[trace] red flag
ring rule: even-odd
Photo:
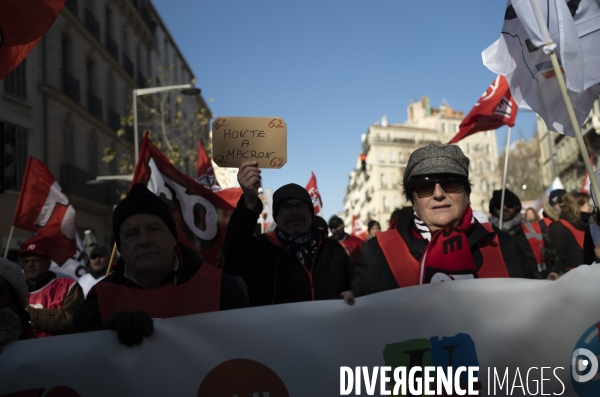
[[[591,184],[589,175],[587,171],[586,170],[582,185],[580,191],[589,195],[591,191]],[[594,165],[593,160],[593,155],[590,155],[590,164]]]
[[[142,145],[132,184],[141,183],[164,200],[170,207],[177,226],[178,240],[193,249],[204,259],[214,264],[224,239],[229,218],[234,207],[224,199],[186,175],[178,171],[162,153],[152,143],[148,138],[146,132]]]
[[[0,5],[0,81],[19,65],[40,40],[53,23],[67,0],[1,0]]]
[[[320,213],[323,206],[322,201],[317,185],[316,177],[312,171],[311,173],[311,177],[305,189],[309,192],[310,197],[311,197],[314,208],[314,214],[317,215]]]
[[[504,76],[497,76],[491,85],[482,95],[471,111],[465,118],[460,125],[458,133],[450,140],[450,144],[455,143],[477,132],[497,129],[505,125],[514,126],[517,113],[518,107],[510,92],[509,86]]]
[[[13,220],[13,226],[38,233],[40,240],[43,236],[48,240],[52,241],[48,248],[50,258],[60,266],[68,259],[76,253],[76,240],[75,211],[59,185],[44,163],[34,158],[29,156],[25,172],[24,179]]]
[[[217,190],[221,188],[215,176],[213,167],[211,161],[208,156],[202,145],[201,141],[198,141],[198,157],[196,178],[197,182],[213,190]]]
[[[359,218],[354,215],[353,214],[352,221],[352,227],[351,234],[356,236],[362,240],[365,241],[367,240],[368,232],[368,228],[361,222]]]

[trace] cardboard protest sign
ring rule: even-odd
[[[218,118],[213,122],[212,135],[213,161],[221,167],[238,167],[244,162],[252,160],[257,162],[259,168],[281,168],[287,161],[287,125],[283,119],[275,117],[235,117],[223,116]]]

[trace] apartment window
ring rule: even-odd
[[[405,156],[403,152],[399,152],[399,163],[404,163],[405,161]]]
[[[94,63],[90,60],[88,60],[86,64],[86,79],[88,92],[93,95],[96,91],[95,86],[95,67]]]
[[[3,186],[5,190],[20,190],[28,156],[28,133],[24,128],[18,127],[12,124],[5,124],[0,122],[0,137],[4,136],[4,141],[0,149],[4,151],[4,165]]]
[[[457,133],[458,131],[459,124],[454,123],[453,126],[453,133]]]
[[[63,127],[63,154],[62,159],[64,163],[69,164],[74,164],[74,130],[72,126],[65,124]]]
[[[476,166],[475,162],[471,161],[470,164],[469,169],[470,167],[470,171],[476,171]]]
[[[483,162],[484,161],[480,160],[478,162],[478,167],[481,172],[483,172],[484,168],[483,170]]]
[[[129,46],[128,43],[129,42],[128,38],[128,34],[126,26],[123,26],[122,31],[122,50],[124,54],[128,55],[128,50]]]
[[[391,163],[395,163],[395,158],[394,153],[395,152],[391,151],[389,153],[389,162]]]
[[[467,142],[465,148],[467,149],[465,150],[467,154],[470,153],[470,144],[468,143]]]
[[[94,133],[91,133],[88,142],[88,171],[93,175],[98,175],[98,147],[96,137]]]
[[[488,162],[488,170],[492,172],[496,171],[495,170],[495,166],[493,162]]]
[[[446,133],[447,132],[446,129],[446,124],[447,123],[443,122],[441,124],[441,131],[442,133]]]
[[[385,158],[383,150],[379,149],[381,150],[378,150],[378,155],[379,161],[380,163],[384,163],[385,162]]]
[[[400,201],[398,196],[395,196],[394,199],[394,208],[400,208],[400,204],[399,201]]]
[[[389,209],[389,204],[386,196],[384,196],[382,200],[383,204],[383,212],[390,212]]]
[[[391,177],[391,187],[392,189],[396,189],[397,187],[397,179],[396,174],[392,174]]]
[[[148,45],[146,51],[146,73],[147,71],[148,78],[152,79],[153,70],[152,69],[152,58],[151,60],[152,49],[150,45]]]
[[[482,179],[480,185],[482,193],[483,192],[487,192],[488,190],[488,183],[486,179]]]
[[[107,81],[107,105],[113,109],[113,110],[116,109],[115,102],[115,83],[114,78],[110,77],[109,77]]]
[[[26,99],[27,95],[26,90],[26,60],[23,60],[20,65],[4,78],[4,93],[23,99]]]
[[[381,174],[380,179],[381,177],[380,183],[381,181],[381,187],[382,189],[386,189],[387,187],[385,178],[385,174]]]

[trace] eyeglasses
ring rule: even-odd
[[[280,213],[284,214],[288,214],[292,213],[293,209],[296,208],[299,214],[300,213],[305,213],[309,212],[309,208],[307,204],[303,203],[292,204],[290,203],[284,203],[280,208]]]
[[[505,207],[508,209],[514,209],[516,206],[516,204],[512,203],[505,203],[504,206]],[[499,210],[500,208],[500,206],[498,205],[494,207],[495,209]]]
[[[428,197],[433,195],[436,186],[438,183],[445,193],[457,193],[463,191],[464,178],[450,176],[438,178],[433,178],[425,176],[423,177],[418,177],[415,184],[414,191],[420,199],[421,198]]]

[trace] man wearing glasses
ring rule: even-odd
[[[109,254],[106,248],[102,247],[95,247],[90,253],[90,272],[81,277],[78,281],[82,288],[85,296],[86,296],[91,288],[98,282],[105,278],[109,260]]]
[[[414,151],[410,157],[403,175],[404,194],[414,207],[414,215],[399,219],[395,229],[380,233],[366,242],[353,277],[351,289],[342,294],[347,304],[354,304],[354,297],[397,288],[436,282],[476,278],[521,277],[525,259],[525,254],[517,242],[510,236],[493,228],[489,223],[480,223],[474,218],[470,203],[469,160],[457,145],[430,145]]]
[[[255,225],[263,209],[258,193],[261,179],[261,172],[256,162],[250,161],[242,164],[239,169],[237,178],[243,192],[230,220],[223,249],[223,254],[227,265],[235,267],[248,285],[250,302],[252,306],[336,298],[350,286],[351,268],[348,257],[343,247],[336,241],[326,237],[325,233],[313,224],[314,210],[311,198],[306,189],[296,184],[288,184],[275,191],[273,197],[273,217],[277,225],[276,229],[269,233],[254,236]]]
[[[509,189],[505,189],[505,194],[502,215],[503,222],[501,230],[514,237],[520,244],[527,256],[528,260],[528,265],[526,269],[523,269],[523,276],[527,278],[537,278],[546,279],[548,275],[544,252],[545,245],[541,228],[537,222],[526,222],[521,215],[521,202],[518,196]],[[502,190],[495,190],[489,204],[490,218],[490,223],[499,228],[499,222]]]

